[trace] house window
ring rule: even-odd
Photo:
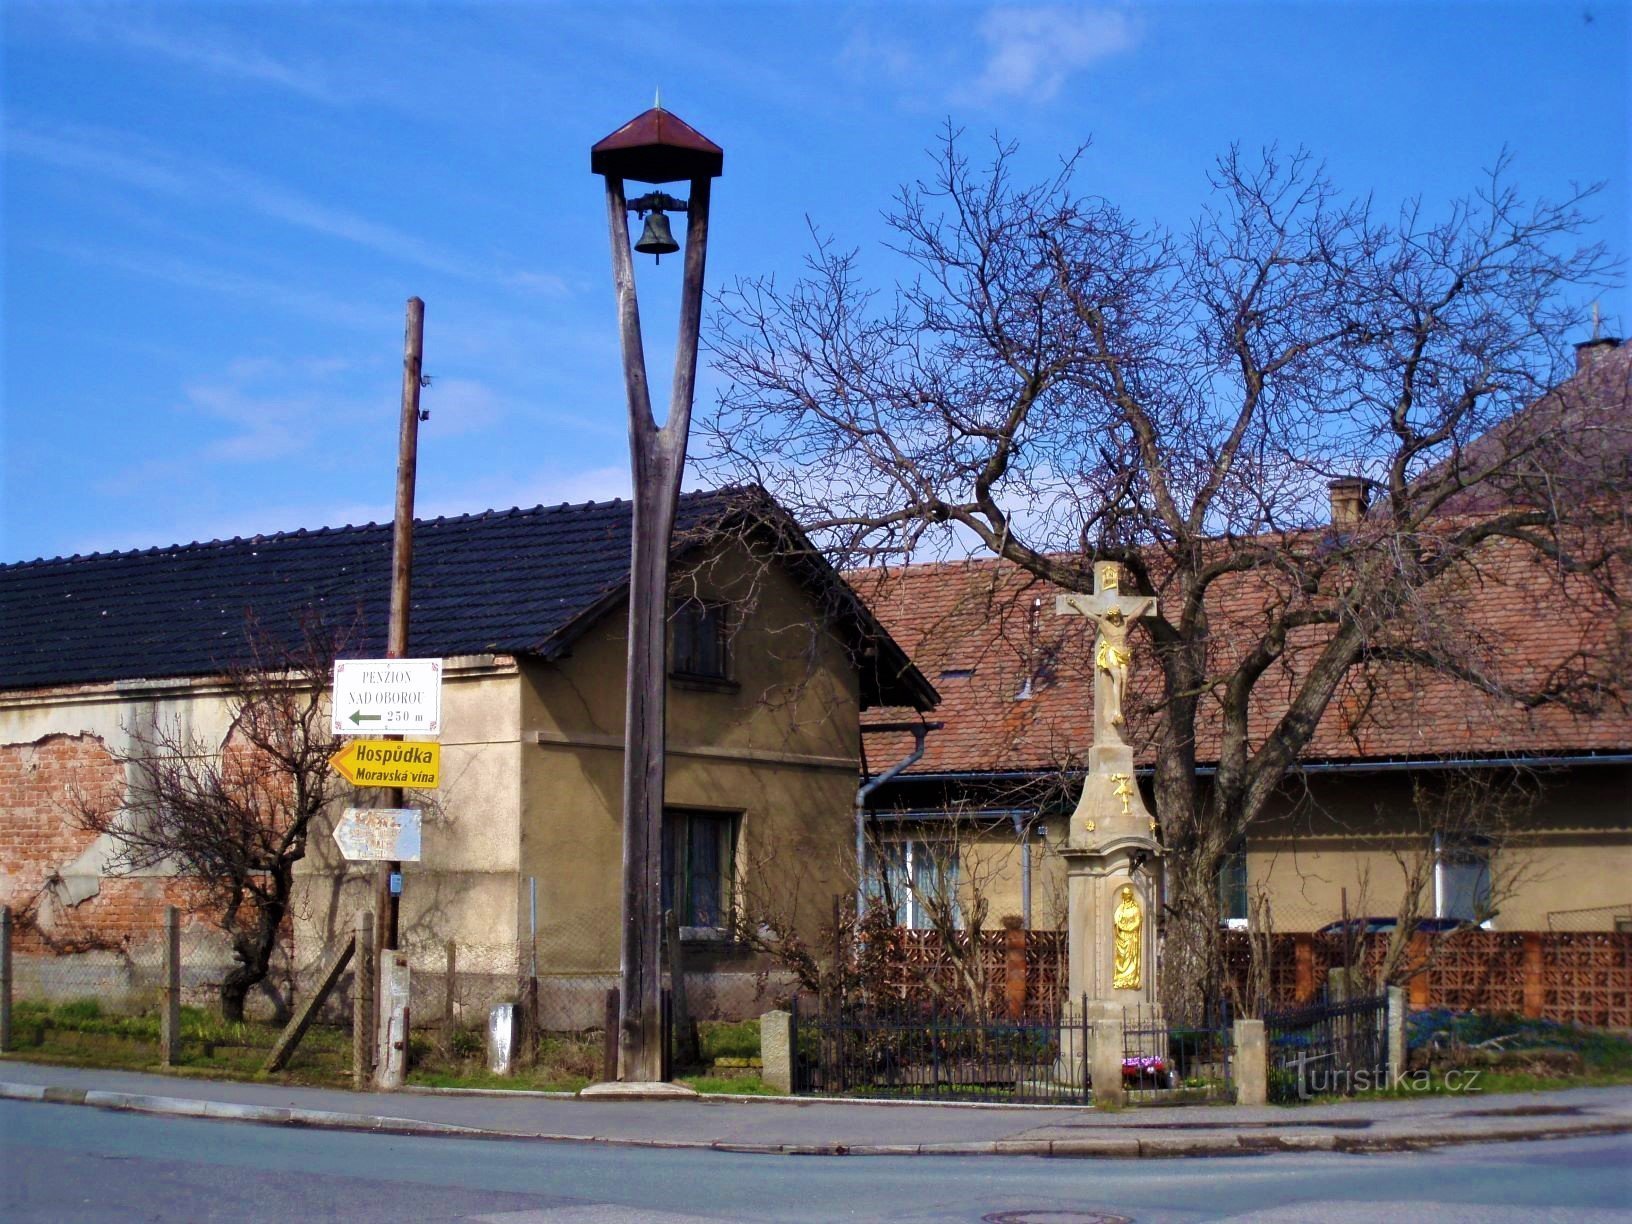
[[[1248,888],[1248,861],[1244,843],[1239,843],[1227,850],[1220,864],[1218,878],[1220,917],[1223,924],[1232,929],[1243,929],[1248,925],[1249,915]]]
[[[1489,918],[1491,910],[1491,847],[1488,841],[1478,838],[1454,838],[1436,834],[1434,844],[1435,856],[1435,916],[1479,924]]]
[[[738,819],[735,815],[666,809],[664,815],[662,857],[662,905],[664,910],[674,909],[680,927],[722,931],[729,928],[733,902],[735,853]]]
[[[934,925],[933,914],[950,910],[954,928],[964,929],[964,917],[957,896],[959,870],[957,847],[955,841],[896,838],[869,846],[866,870],[866,888],[869,899],[881,900],[890,907],[897,925],[912,928],[928,928]]]
[[[728,610],[725,604],[693,599],[681,601],[672,614],[672,643],[670,669],[678,677],[703,680],[729,681],[729,657]]]

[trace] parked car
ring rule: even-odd
[[[1352,917],[1347,920],[1349,930],[1355,934],[1364,935],[1393,932],[1399,924],[1396,916],[1377,916],[1373,917]],[[1452,918],[1423,918],[1417,920],[1414,927],[1416,931],[1432,934],[1449,932],[1472,925],[1464,920]],[[1318,929],[1317,934],[1326,935],[1341,935],[1345,929],[1344,920],[1339,919]]]

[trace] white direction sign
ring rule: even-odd
[[[332,732],[337,735],[440,734],[442,661],[438,659],[384,659],[376,660],[337,660],[333,672]]]
[[[333,830],[334,838],[347,861],[420,861],[421,833],[421,811],[416,809],[362,808],[349,807]]]

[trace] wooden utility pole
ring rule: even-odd
[[[414,502],[417,466],[417,442],[422,381],[424,302],[416,296],[407,300],[394,522],[391,585],[387,651],[388,658],[407,657],[410,616]],[[389,886],[394,873],[400,879],[401,861],[383,862],[376,870],[374,910],[377,924],[374,945],[380,952],[398,947],[400,898]],[[388,789],[386,807],[401,809],[404,805],[404,793],[401,787]],[[387,739],[400,740],[401,735],[389,735]]]
[[[719,146],[656,106],[597,144],[591,151],[591,171],[604,176],[629,420],[633,484],[623,797],[623,916],[620,969],[619,1080],[652,1083],[664,1079],[661,985],[662,955],[661,866],[665,733],[669,552],[687,446],[695,380],[708,230],[711,179],[721,173],[724,158]],[[689,181],[690,199],[684,203],[656,193],[634,203],[645,212],[682,209],[687,215],[678,335],[670,409],[661,429],[652,414],[633,268],[625,179],[646,183]]]

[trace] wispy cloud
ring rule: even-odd
[[[627,465],[610,465],[602,467],[574,470],[551,466],[518,474],[485,476],[479,480],[439,490],[418,503],[418,512],[425,516],[469,514],[483,510],[608,500],[630,496],[631,479]]]
[[[177,63],[236,81],[244,81],[273,86],[312,100],[331,104],[343,100],[344,94],[331,83],[323,72],[315,67],[282,60],[259,48],[233,44],[219,37],[142,25],[115,23],[108,30],[109,36],[126,45]]]
[[[354,82],[313,63],[286,58],[248,40],[208,26],[194,10],[184,25],[155,21],[155,14],[124,6],[88,8],[80,5],[62,4],[32,14],[56,34],[87,44],[127,50],[222,79],[228,83],[267,87],[316,102],[332,105],[348,101],[357,94]],[[266,27],[270,32],[279,28],[276,24]]]
[[[182,158],[122,133],[102,132],[82,128],[40,127],[13,121],[4,132],[4,148],[8,154],[196,204],[208,200],[408,262],[439,273],[478,279],[483,273],[459,257],[399,228],[377,222],[342,207],[324,203],[253,173],[227,166]]]
[[[99,268],[149,278],[189,289],[217,293],[272,307],[300,317],[354,329],[373,331],[392,324],[400,307],[394,300],[387,306],[339,299],[319,292],[292,287],[288,282],[236,273],[215,265],[208,265],[165,254],[140,253],[79,243],[39,241],[33,247]]]
[[[1054,97],[1073,74],[1092,64],[1131,49],[1137,41],[1137,28],[1127,13],[1116,9],[1085,7],[1006,7],[989,10],[980,22],[979,32],[986,49],[983,66],[967,91],[972,99],[986,101],[1007,97],[1023,97],[1044,101]]]
[[[166,414],[187,441],[165,443],[162,454],[139,455],[123,467],[105,473],[95,484],[97,493],[120,498],[154,491],[169,481],[207,471],[242,471],[260,464],[287,467],[289,460],[319,456],[338,438],[379,418],[380,397],[359,388],[389,370],[373,370],[352,358],[304,356],[289,359],[255,356],[234,358],[216,375],[192,379],[181,387]],[[163,428],[155,436],[174,437],[173,429]]]

